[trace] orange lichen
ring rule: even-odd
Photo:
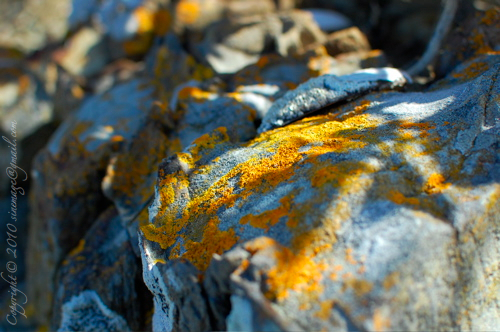
[[[387,194],[388,199],[392,201],[397,204],[403,204],[418,205],[419,203],[419,199],[417,198],[411,197],[407,197],[400,192],[396,190],[390,190]]]
[[[154,13],[154,33],[159,36],[162,36],[166,34],[169,30],[172,22],[172,18],[170,12],[164,9],[160,9]]]
[[[318,265],[312,258],[302,254],[295,254],[288,248],[283,247],[276,253],[277,265],[271,268],[267,275],[267,284],[270,290],[265,294],[267,298],[281,301],[287,298],[292,290],[296,292],[320,292],[322,288],[320,284],[322,277],[321,269],[318,268]]]
[[[290,202],[288,197],[285,197],[280,200],[281,205],[277,209],[266,211],[260,214],[256,215],[250,214],[243,217],[240,221],[241,224],[249,224],[254,227],[263,229],[268,230],[272,226],[278,223],[280,219],[288,215],[290,208]]]
[[[234,229],[230,229],[226,231],[220,231],[218,228],[219,219],[214,219],[209,221],[208,221],[203,230],[203,238],[199,242],[191,240],[187,240],[184,245],[186,252],[181,257],[186,259],[195,265],[199,270],[204,271],[208,266],[213,254],[221,254],[227,250],[231,249],[238,241],[239,237],[235,235]]]
[[[81,239],[76,247],[71,250],[69,254],[69,256],[74,256],[78,255],[84,250],[85,244],[85,240],[83,239]]]
[[[342,290],[344,291],[348,288],[350,288],[354,290],[355,294],[359,297],[363,296],[369,293],[373,288],[373,284],[370,282],[365,280],[354,278],[349,278],[346,280],[344,280]]]
[[[448,188],[451,184],[452,183],[445,183],[445,179],[443,175],[438,173],[432,173],[429,178],[425,185],[423,190],[428,194],[432,194],[439,193]]]
[[[239,200],[243,200],[251,195],[265,193],[279,185],[291,180],[301,166],[301,162],[309,163],[319,169],[326,166],[317,157],[326,153],[342,153],[354,149],[361,148],[367,144],[361,131],[375,127],[377,122],[362,113],[339,121],[324,115],[307,118],[284,128],[279,128],[265,133],[248,143],[243,144],[241,148],[258,147],[255,154],[226,173],[202,192],[186,201],[186,206],[171,208],[173,195],[177,190],[173,179],[177,174],[165,176],[160,175],[159,191],[164,197],[155,220],[155,226],[141,227],[148,240],[159,242],[162,248],[172,247],[178,237],[183,238],[185,243],[192,241],[197,242],[207,230],[202,228],[203,220],[213,219],[221,207],[231,207]],[[326,268],[324,263],[314,263],[313,257],[336,241],[335,232],[340,226],[338,219],[324,220],[322,226],[313,231],[303,227],[297,228],[296,235],[292,240],[292,248],[290,254],[303,265],[314,266],[316,275]],[[281,206],[276,209],[246,216],[241,222],[257,228],[267,229],[289,216],[287,222],[293,228],[301,218],[298,207],[294,207],[293,195],[288,195],[280,201]],[[193,143],[189,151],[195,163],[205,154],[213,150],[216,145],[223,143],[228,139],[223,127],[209,134],[204,135]],[[351,166],[346,164],[340,167],[338,186],[348,186],[365,172],[373,171],[373,167],[363,163],[357,163],[361,165],[353,170]],[[214,249],[207,250],[207,255],[200,255],[201,249],[191,245],[181,257],[197,260],[197,266],[207,266]],[[292,277],[288,278],[277,271],[271,273],[271,285],[276,280],[295,280],[298,284],[302,283],[300,273],[290,266]],[[332,208],[331,214],[336,215],[335,211],[347,214],[344,204],[339,204]],[[274,294],[282,300],[287,293],[278,289]],[[203,165],[203,172],[211,172],[211,165]],[[211,230],[218,235],[224,235],[214,226]],[[313,143],[309,149],[302,149],[307,142]],[[207,239],[203,246],[210,247],[208,242],[216,242]],[[188,233],[181,232],[189,225],[190,229]],[[237,179],[237,188],[233,184],[232,179]],[[329,243],[325,243],[325,236],[329,239]],[[199,253],[193,256],[193,250]]]
[[[376,308],[373,315],[373,325],[374,331],[384,331],[391,327],[390,319],[381,313],[381,310],[378,308]]]
[[[353,250],[352,248],[347,248],[345,251],[345,258],[346,262],[350,263],[351,264],[357,264],[357,261],[354,259],[352,254]]]
[[[197,161],[206,153],[212,150],[216,145],[224,143],[229,141],[229,137],[227,133],[227,127],[219,127],[209,134],[205,134],[201,136],[192,142],[193,147],[190,151],[192,156],[193,163]]]
[[[400,273],[397,271],[395,271],[386,276],[382,284],[385,290],[387,291],[389,290],[396,285],[399,280]]]
[[[137,33],[142,34],[140,33],[145,33],[152,32],[154,28],[154,19],[155,15],[152,11],[145,7],[140,6],[135,9],[132,15],[134,16],[138,23],[138,28]]]
[[[177,5],[175,11],[177,19],[184,24],[191,24],[195,23],[200,16],[201,10],[199,2],[195,0],[181,0]]]
[[[320,307],[320,309],[313,315],[316,317],[320,319],[325,320],[329,318],[332,310],[335,304],[335,300],[326,300],[319,303]]]
[[[471,79],[477,77],[482,74],[489,69],[489,65],[487,62],[478,61],[474,62],[473,62],[464,69],[458,72],[452,74],[453,77],[459,79],[464,79],[462,80]]]
[[[85,96],[85,92],[84,91],[80,86],[75,84],[71,88],[71,92],[72,96],[76,98],[77,99],[81,99]]]
[[[185,99],[192,98],[197,101],[202,101],[210,98],[210,97],[214,95],[210,92],[204,91],[197,87],[193,87],[189,86],[180,90],[178,94],[178,98],[181,100]]]

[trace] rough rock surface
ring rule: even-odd
[[[144,279],[155,295],[156,309],[162,306],[181,311],[183,301],[169,295],[168,284],[155,282],[159,270],[174,280],[181,277],[171,266],[177,261],[188,261],[202,273],[209,268],[212,254],[221,254],[239,244],[246,254],[227,254],[226,264],[216,263],[219,271],[234,271],[215,279],[226,286],[210,296],[214,303],[222,301],[230,310],[225,323],[228,330],[327,330],[355,328],[359,330],[431,330],[436,328],[492,330],[499,321],[496,274],[499,256],[498,243],[499,155],[499,56],[491,55],[487,59],[491,69],[460,84],[447,85],[425,92],[403,93],[376,93],[281,128],[265,132],[249,142],[237,144],[230,141],[224,126],[194,141],[190,147],[167,161],[160,167],[155,199],[150,208],[150,224],[141,226],[143,240]],[[176,316],[164,315],[152,321],[154,330],[175,330]],[[212,289],[216,286],[207,281],[203,286]],[[219,329],[225,322],[217,321]]]
[[[333,1],[247,0],[74,0],[63,39],[46,40],[32,46],[39,51],[27,56],[13,49],[0,49],[0,90],[1,123],[9,124],[9,116],[23,121],[22,159],[47,142],[47,133],[58,127],[48,144],[36,156],[31,175],[30,210],[18,214],[21,219],[30,213],[26,279],[18,284],[28,293],[27,317],[16,330],[133,330],[178,331],[240,330],[251,331],[350,330],[494,330],[500,323],[498,292],[499,261],[500,133],[498,10],[471,12],[466,29],[456,28],[446,39],[443,51],[429,69],[429,76],[412,81],[386,60],[409,51],[417,39],[424,44],[435,19],[423,22],[423,13],[430,8],[437,16],[439,3],[428,0],[418,2],[396,1],[373,2],[370,11],[358,1]],[[50,123],[29,127],[21,107],[24,101],[45,101],[52,106]],[[357,26],[328,35],[334,28],[322,14]],[[422,54],[415,49],[397,62],[397,66]],[[9,303],[8,293],[0,289],[0,303]],[[294,10],[297,4],[314,10]],[[9,306],[2,306],[0,312],[4,317]],[[10,198],[0,196],[5,207]],[[370,50],[385,44],[384,50]]]

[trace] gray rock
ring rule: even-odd
[[[359,71],[352,74],[338,77],[331,75],[325,75],[311,79],[297,88],[286,93],[282,98],[277,100],[269,110],[264,118],[262,123],[258,130],[259,133],[288,124],[302,118],[312,112],[317,111],[327,106],[343,101],[349,101],[357,98],[362,95],[374,90],[388,88],[402,87],[407,81],[408,76],[396,69],[390,68],[382,68],[380,69],[368,69]]]
[[[49,43],[58,42],[62,40],[68,31],[69,27],[67,19],[71,9],[71,0],[48,0],[44,1],[30,0],[21,0],[17,1],[0,1],[0,47],[12,48],[21,50],[25,53],[30,53],[43,47]]]
[[[151,298],[143,295],[146,288],[136,281],[140,279],[140,268],[137,258],[134,253],[127,231],[123,226],[116,209],[110,208],[101,215],[77,246],[67,255],[58,270],[51,329],[60,331],[77,330],[93,331],[100,330],[139,330],[143,328],[146,311],[152,307]],[[148,300],[151,301],[148,307]]]
[[[205,59],[217,73],[234,73],[243,68],[256,62],[264,53],[275,52],[283,56],[295,54],[310,44],[325,41],[325,36],[315,23],[311,14],[300,11],[295,11],[284,14],[271,14],[255,18],[251,21],[245,20],[241,22],[223,21],[215,24],[208,29],[202,42],[195,47],[200,58]]]
[[[71,300],[64,304],[61,325],[58,331],[127,331],[131,331],[123,318],[112,311],[104,305],[96,292],[92,291],[84,291],[77,296],[72,297]]]
[[[150,223],[140,226],[145,281],[156,296],[156,308],[181,306],[184,301],[160,298],[171,289],[166,283],[182,278],[174,264],[183,264],[205,276],[202,294],[207,294],[213,329],[276,330],[432,330],[436,328],[490,330],[500,322],[495,284],[498,273],[498,217],[499,173],[494,171],[500,166],[499,105],[494,98],[500,90],[496,77],[500,70],[496,55],[487,57],[491,70],[462,84],[440,85],[423,92],[380,92],[367,94],[364,98],[333,107],[322,113],[261,134],[249,142],[237,143],[226,140],[216,130],[161,165],[153,203],[150,208]],[[168,330],[177,320],[163,310],[154,330]],[[194,299],[199,297],[199,288],[193,288]]]
[[[142,87],[142,81],[136,80],[116,87],[106,94],[87,99],[79,110],[59,127],[52,137],[46,148],[38,153],[33,166],[31,197],[33,203],[30,218],[29,240],[27,262],[29,292],[35,306],[39,307],[35,315],[41,323],[46,322],[50,314],[51,307],[43,304],[51,302],[57,268],[67,253],[78,244],[82,237],[101,213],[108,208],[111,202],[105,198],[101,190],[101,183],[112,154],[119,150],[120,146],[132,140],[144,124],[150,104],[151,89]]]

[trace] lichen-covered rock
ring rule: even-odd
[[[145,321],[148,301],[143,301],[149,297],[141,280],[142,280],[137,257],[134,253],[132,242],[115,208],[110,208],[100,216],[79,243],[66,257],[58,270],[52,320],[52,330],[68,331],[125,330],[142,330]]]
[[[349,101],[369,92],[377,89],[401,87],[407,82],[405,74],[394,68],[384,68],[380,69],[372,69],[362,70],[349,75],[337,77],[333,75],[324,75],[310,80],[293,90],[286,93],[283,97],[276,101],[266,114],[261,125],[258,130],[261,133],[271,129],[285,125],[302,118],[312,112],[320,110],[324,107],[343,101]]]
[[[31,297],[37,309],[36,313],[40,320],[44,321],[49,317],[50,307],[40,303],[50,303],[54,286],[56,269],[68,252],[76,246],[95,220],[110,204],[101,191],[101,183],[112,154],[119,150],[120,146],[132,140],[143,125],[151,102],[149,96],[152,90],[141,85],[141,81],[135,80],[117,87],[105,94],[88,99],[75,115],[57,129],[47,147],[38,154],[34,163],[33,186],[30,194],[32,201],[29,247],[30,254],[27,258],[29,287]]]
[[[181,277],[172,266],[178,262],[188,262],[208,279],[204,282],[211,312],[221,310],[211,328],[258,330],[327,330],[344,329],[373,330],[494,329],[500,320],[497,309],[498,241],[500,178],[499,144],[500,108],[497,96],[500,91],[498,55],[487,57],[489,70],[460,84],[442,85],[424,92],[384,92],[374,93],[280,128],[263,132],[250,142],[238,143],[230,140],[224,126],[195,141],[189,148],[165,161],[160,168],[154,201],[150,208],[150,223],[141,226],[142,250],[145,280],[155,295],[156,306],[179,308],[191,295],[188,290],[176,298],[161,299],[171,289],[165,284],[151,284],[160,269],[171,281]],[[166,316],[154,325],[154,330],[171,330],[177,321],[176,316]],[[211,263],[214,254],[223,256]],[[218,277],[211,264],[217,264]]]

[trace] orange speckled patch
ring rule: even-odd
[[[200,6],[199,1],[193,0],[181,0],[177,5],[175,10],[177,19],[184,24],[191,24],[195,23],[200,16],[201,12],[200,11]]]
[[[399,280],[400,273],[397,271],[390,273],[384,280],[382,284],[383,284],[384,289],[387,291],[394,287]]]
[[[372,139],[376,141],[377,137],[372,137],[365,130],[376,127],[378,121],[365,114],[356,114],[340,121],[325,115],[309,117],[288,126],[263,133],[252,141],[242,144],[241,148],[256,148],[256,154],[232,168],[208,188],[186,202],[186,206],[171,209],[173,195],[178,189],[173,178],[180,175],[176,174],[164,176],[160,174],[160,195],[165,195],[155,220],[155,226],[142,226],[143,232],[148,240],[159,242],[162,248],[167,248],[175,244],[177,237],[184,238],[185,243],[192,241],[197,242],[206,231],[203,227],[204,220],[217,218],[217,212],[222,207],[230,208],[239,200],[243,200],[252,195],[265,193],[279,185],[291,180],[303,163],[310,163],[318,172],[327,165],[318,160],[320,155],[327,153],[343,153],[366,146]],[[246,216],[240,223],[267,230],[288,215],[287,225],[296,229],[289,255],[301,264],[315,269],[315,273],[325,268],[324,263],[315,263],[312,258],[323,250],[327,250],[336,241],[335,232],[341,225],[337,217],[331,220],[321,220],[322,226],[310,230],[305,227],[298,227],[298,222],[305,217],[300,214],[301,208],[294,207],[293,193],[280,200],[281,206],[276,209]],[[346,162],[338,167],[338,171],[331,175],[335,180],[336,185],[349,187],[350,192],[364,188],[369,184],[365,180],[358,181],[363,174],[375,171],[373,166],[360,162]],[[224,127],[201,137],[193,143],[189,152],[194,163],[217,145],[228,140]],[[299,269],[288,267],[293,278],[282,275],[283,265],[278,270],[274,271],[270,282],[278,287],[274,294],[281,299],[286,296],[285,288],[279,288],[277,283],[283,281],[289,284],[293,281],[301,286],[307,277],[302,278]],[[197,260],[196,266],[207,266],[209,261],[201,262],[205,259],[210,260],[214,249],[208,238],[204,243],[204,247],[211,248],[206,255],[201,255],[198,246],[186,247],[187,252],[181,257]],[[350,212],[343,201],[332,207],[329,215],[344,216]],[[236,238],[235,233],[228,234],[215,232],[215,226],[210,229],[214,234]],[[210,172],[212,165],[203,165],[203,172]],[[316,185],[320,187],[328,182],[324,182],[318,177]],[[298,288],[315,288],[306,283]],[[311,147],[304,149],[306,142],[311,142]],[[237,188],[232,183],[232,179],[237,179]],[[357,183],[354,189],[349,185]],[[190,250],[198,252],[195,256]],[[189,232],[183,232],[189,226]]]
[[[319,292],[323,289],[320,283],[322,276],[321,270],[311,257],[304,255],[300,253],[296,255],[288,248],[283,247],[277,253],[277,263],[268,273],[267,283],[269,290],[265,294],[267,298],[281,301],[288,297],[291,290],[298,292]]]
[[[156,11],[154,15],[154,33],[159,36],[162,36],[166,34],[169,30],[172,23],[172,19],[171,15],[169,11],[164,9],[159,9],[161,10]]]
[[[320,319],[325,320],[329,318],[332,310],[334,306],[335,302],[335,300],[327,300],[320,302],[320,309],[313,315],[316,317]]]
[[[387,198],[397,204],[404,204],[417,205],[420,203],[419,202],[418,198],[408,197],[407,197],[400,192],[395,190],[392,190],[387,193]]]
[[[230,229],[226,231],[220,231],[218,227],[219,219],[213,219],[208,222],[204,228],[202,240],[198,242],[191,240],[187,240],[184,245],[186,252],[182,257],[194,264],[199,270],[204,271],[208,266],[213,254],[220,254],[232,248],[237,243],[239,238],[235,234],[234,230]]]
[[[279,222],[280,218],[287,216],[290,210],[290,202],[288,197],[285,197],[280,200],[281,205],[277,209],[273,210],[266,211],[258,215],[249,214],[249,215],[243,217],[240,221],[241,224],[249,224],[254,227],[263,229],[268,230],[272,226]]]
[[[197,87],[193,87],[187,86],[189,87],[185,87],[179,91],[178,98],[181,100],[192,98],[197,101],[202,101],[208,99],[214,95],[210,92],[207,92],[202,90]]]
[[[450,183],[445,183],[445,179],[443,175],[438,173],[432,173],[424,186],[424,191],[428,194],[433,194],[441,192],[441,191],[446,189],[452,184]]]
[[[81,239],[76,247],[70,251],[69,256],[75,256],[81,253],[83,250],[85,246],[85,240],[83,239]]]
[[[138,23],[138,28],[137,33],[142,34],[140,33],[145,33],[150,32],[154,30],[154,12],[150,11],[148,8],[144,7],[139,7],[134,10],[133,14]]]
[[[359,297],[363,296],[369,293],[373,288],[373,284],[370,282],[365,280],[354,278],[347,278],[343,283],[343,291],[344,291],[348,288],[350,288],[354,290],[355,294]]]
[[[384,315],[382,314],[380,309],[376,308],[373,315],[373,325],[374,331],[386,331],[391,326],[390,319]]]

